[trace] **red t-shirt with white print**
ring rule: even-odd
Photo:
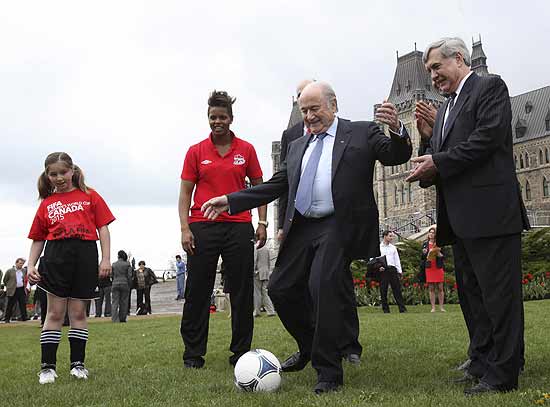
[[[91,189],[86,193],[79,189],[73,191],[53,194],[42,201],[37,211],[28,236],[29,239],[41,241],[46,240],[76,239],[85,240],[98,240],[97,229],[109,224],[116,219],[103,199],[95,190]]]
[[[193,204],[190,209],[189,223],[198,222],[208,222],[201,211],[201,206],[207,201],[212,198],[245,189],[245,178],[254,179],[262,177],[262,171],[254,147],[249,143],[237,137],[232,132],[233,138],[230,149],[222,158],[212,141],[211,136],[199,143],[190,147],[186,155],[180,179],[192,182],[196,185],[193,200]],[[246,211],[236,214],[222,213],[216,218],[215,222],[251,222],[251,211]]]

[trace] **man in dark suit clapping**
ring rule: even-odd
[[[351,259],[379,256],[379,237],[378,212],[373,193],[372,182],[375,161],[379,160],[385,165],[397,165],[405,162],[411,157],[411,144],[407,132],[398,119],[395,106],[384,102],[376,113],[376,118],[390,127],[391,137],[386,137],[375,122],[353,122],[336,117],[337,105],[336,96],[329,84],[316,81],[304,88],[298,101],[305,123],[312,135],[297,139],[289,145],[286,161],[280,170],[266,183],[235,193],[211,199],[202,206],[206,217],[213,219],[226,210],[236,213],[268,203],[287,192],[289,196],[283,231],[285,237],[281,245],[277,263],[278,269],[272,274],[269,284],[269,294],[285,327],[297,342],[299,351],[282,363],[283,372],[302,370],[310,360],[318,375],[314,392],[318,394],[336,390],[343,384],[342,358],[340,337],[344,328],[344,316],[349,288],[353,284],[349,266]]]
[[[438,109],[429,144],[424,155],[412,160],[417,165],[408,178],[410,182],[419,180],[422,187],[437,185],[437,244],[441,247],[452,243],[457,266],[461,267],[463,279],[463,291],[472,314],[474,330],[470,346],[471,363],[464,378],[472,380],[474,386],[464,391],[468,395],[517,389],[523,334],[523,308],[521,286],[521,232],[528,224],[515,172],[512,147],[511,106],[506,83],[498,76],[480,77],[470,70],[470,55],[464,42],[458,38],[445,38],[430,45],[425,51],[423,59],[435,87],[448,96],[447,101]],[[431,129],[420,118],[418,128],[428,133]]]

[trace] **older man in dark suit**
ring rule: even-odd
[[[329,84],[316,82],[305,87],[299,99],[299,106],[311,136],[300,138],[290,143],[286,160],[281,169],[266,183],[243,191],[212,199],[203,205],[206,217],[212,219],[225,210],[236,213],[265,204],[288,192],[288,202],[283,230],[285,236],[277,261],[278,269],[272,274],[269,285],[269,294],[285,327],[297,342],[299,350],[282,364],[284,371],[302,370],[310,360],[319,377],[313,392],[318,394],[336,390],[343,384],[342,358],[340,337],[344,327],[347,297],[353,282],[348,268],[352,258],[366,258],[379,255],[379,237],[378,212],[373,193],[372,182],[375,161],[379,160],[385,165],[397,165],[405,162],[411,157],[411,144],[407,132],[397,119],[397,111],[393,105],[384,102],[375,116],[390,127],[391,137],[386,137],[375,122],[353,122],[336,117],[337,104],[336,96]],[[311,298],[312,309],[309,310],[307,298]]]
[[[347,307],[350,309],[344,313],[344,329],[341,336],[341,349],[342,357],[348,362],[354,364],[359,364],[361,359],[362,347],[359,341],[359,322],[356,310],[357,305],[354,287],[350,285],[347,297]],[[309,131],[303,120],[289,128],[283,131],[280,144],[280,160],[281,164],[285,162],[289,144],[295,140],[303,136],[307,136]],[[285,221],[288,197],[288,193],[286,192],[278,199],[278,225],[277,238],[280,243],[284,239],[283,226]],[[304,88],[311,83],[316,81],[312,79],[304,79],[296,87],[297,98],[299,99]],[[336,105],[336,112],[339,110]]]
[[[465,377],[479,382],[464,392],[468,395],[517,389],[523,336],[523,308],[521,286],[521,232],[528,224],[515,172],[512,147],[511,106],[507,88],[503,80],[496,76],[480,77],[470,70],[470,55],[464,42],[458,38],[445,38],[430,45],[424,53],[424,62],[435,86],[449,97],[437,112],[429,147],[424,155],[413,160],[417,165],[407,180],[412,181],[420,180],[423,187],[435,184],[437,188],[438,246],[451,244],[462,270],[464,291],[473,319],[474,330],[470,346],[471,363]]]

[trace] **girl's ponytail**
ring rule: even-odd
[[[72,179],[73,185],[74,186],[86,193],[88,193],[88,187],[85,183],[85,178],[83,173],[80,167],[76,165],[73,165],[73,175]]]
[[[39,177],[37,185],[40,199],[44,199],[53,194],[54,190],[54,186],[50,183],[49,179],[45,171],[43,171],[41,175]]]

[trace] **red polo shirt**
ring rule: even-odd
[[[208,200],[214,197],[227,194],[241,190],[245,188],[245,177],[255,179],[263,176],[254,147],[249,143],[237,137],[232,132],[233,138],[230,149],[226,155],[222,157],[219,153],[212,141],[211,136],[199,143],[190,147],[185,159],[180,179],[192,182],[196,185],[189,219],[189,223],[208,221],[200,210],[202,205]],[[251,222],[251,215],[250,210],[232,215],[225,212],[216,217],[216,222]]]

